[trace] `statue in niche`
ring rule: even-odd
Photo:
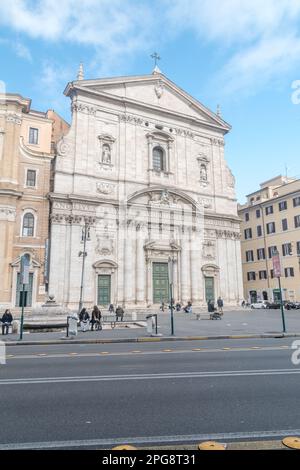
[[[166,189],[162,191],[161,195],[160,202],[164,204],[169,204],[170,200],[170,196],[168,190],[167,191]]]
[[[111,150],[109,145],[107,144],[103,144],[102,151],[102,163],[110,164],[111,162]]]
[[[205,164],[201,164],[200,171],[200,180],[204,182],[207,182],[207,169]]]

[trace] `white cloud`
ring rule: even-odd
[[[46,41],[61,42],[91,46],[95,49],[96,57],[107,63],[123,55],[128,55],[148,47],[151,40],[151,27],[154,23],[154,15],[150,7],[136,0],[58,0],[11,0],[1,5],[1,12],[0,23],[12,28],[17,32],[26,34],[35,39],[39,38]]]
[[[225,92],[232,93],[240,91],[253,93],[267,83],[283,75],[286,71],[296,67],[300,62],[299,48],[300,40],[299,28],[300,10],[300,0],[164,0],[168,6],[168,14],[173,30],[181,30],[192,29],[201,41],[214,43],[225,52],[225,56],[229,58],[216,79]]]
[[[24,44],[20,42],[15,42],[17,43],[13,44],[13,48],[15,51],[18,57],[19,57],[30,62],[32,62],[32,58],[31,53],[28,47],[24,45]]]
[[[1,3],[1,12],[0,23],[11,28],[19,34],[59,44],[70,44],[89,47],[92,51],[92,57],[89,65],[93,73],[106,74],[119,72],[135,54],[156,47],[164,41],[174,38],[180,41],[180,34],[191,30],[199,41],[212,44],[222,51],[224,65],[216,79],[221,82],[224,90],[231,93],[247,88],[252,91],[280,76],[281,70],[290,70],[300,62],[299,48],[300,36],[300,0],[152,0],[58,0],[9,0]],[[19,44],[15,52],[25,59],[31,60],[30,51],[23,45]],[[195,44],[194,55],[197,49]]]

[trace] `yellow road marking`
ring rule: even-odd
[[[192,351],[201,351],[204,349],[199,348],[196,348],[192,349]]]
[[[131,353],[139,353],[143,352],[138,350],[135,350],[131,351]]]
[[[78,353],[76,353],[72,352],[74,353],[69,353],[69,355],[78,355]]]
[[[172,352],[172,350],[170,349],[164,349],[163,352]]]
[[[109,352],[102,352],[99,354],[109,354]]]
[[[233,348],[231,348],[225,347],[227,348],[222,348],[222,350],[231,350]]]
[[[253,347],[250,348],[252,349],[261,349],[261,347],[255,346]]]

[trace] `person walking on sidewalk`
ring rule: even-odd
[[[9,328],[9,327],[12,323],[13,319],[12,315],[9,309],[7,309],[3,315],[1,320],[2,324],[2,335],[8,334]],[[6,330],[6,334],[5,332]]]
[[[90,317],[86,308],[83,308],[80,313],[79,318],[81,327],[81,331],[85,332],[86,331],[89,329],[89,323]]]
[[[221,315],[223,315],[223,308],[224,304],[223,299],[219,296],[217,300],[218,309],[218,313]]]

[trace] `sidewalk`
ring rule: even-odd
[[[229,311],[224,313],[222,320],[196,320],[195,315],[175,312],[174,315],[174,327],[175,335],[171,338],[170,316],[170,312],[158,313],[158,333],[163,336],[157,337],[152,337],[144,327],[136,328],[123,328],[107,329],[99,331],[78,332],[78,336],[73,339],[63,339],[66,334],[66,330],[43,333],[30,333],[24,332],[23,337],[23,341],[19,342],[19,336],[15,334],[10,334],[6,336],[0,336],[0,339],[5,341],[7,345],[24,344],[53,344],[70,342],[75,343],[112,342],[125,342],[169,340],[200,339],[222,339],[234,337],[274,337],[282,335],[282,323],[280,310],[242,310],[238,311]],[[287,336],[300,336],[300,310],[293,311],[285,311],[286,329]]]

